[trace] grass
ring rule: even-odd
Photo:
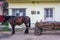
[[[2,31],[10,31],[8,22],[7,22],[3,24],[6,26],[4,27],[3,27]]]

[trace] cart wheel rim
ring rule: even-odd
[[[41,34],[41,30],[37,30],[37,32],[35,29],[35,35],[40,35]]]

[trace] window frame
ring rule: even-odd
[[[12,8],[12,15],[15,16],[16,16],[16,15],[15,11],[19,10],[19,12],[18,13],[23,13],[23,16],[26,16],[26,8]],[[25,12],[22,11],[22,12],[20,10],[25,10]],[[14,15],[13,13],[14,10]]]
[[[44,11],[45,13],[44,13],[44,17],[47,17],[48,14],[48,17],[53,17],[53,10],[54,10],[54,8],[44,8]],[[46,11],[46,10],[48,10]],[[52,10],[52,11],[51,11]],[[52,13],[52,14],[51,14]],[[51,16],[52,15],[52,16]]]

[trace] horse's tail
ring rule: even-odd
[[[29,27],[31,27],[31,20],[29,16]]]

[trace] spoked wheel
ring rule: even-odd
[[[36,35],[41,35],[42,33],[42,28],[40,28],[36,27],[34,33]]]

